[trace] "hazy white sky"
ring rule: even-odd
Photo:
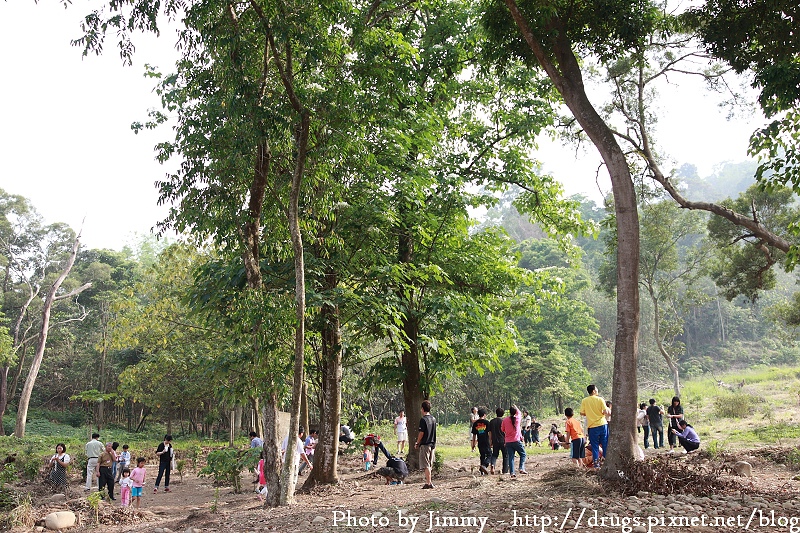
[[[157,193],[153,183],[164,176],[166,169],[154,161],[153,146],[170,133],[167,129],[135,135],[130,128],[132,121],[144,119],[149,108],[158,107],[158,98],[152,93],[153,81],[143,77],[145,62],[169,70],[176,56],[174,34],[163,34],[160,39],[144,35],[134,41],[137,47],[133,67],[123,67],[112,38],[103,56],[82,58],[80,49],[70,46],[70,40],[80,36],[79,21],[91,9],[87,0],[75,0],[67,10],[54,0],[0,2],[0,57],[2,117],[0,121],[0,188],[29,198],[48,222],[66,222],[77,230],[83,222],[83,243],[90,248],[121,248],[136,233],[145,233],[166,214],[166,208],[157,206]],[[663,144],[677,164],[694,163],[706,176],[718,162],[745,160],[748,137],[761,119],[726,121],[724,111],[717,108],[716,99],[690,80],[676,80],[661,106],[660,135]],[[581,192],[597,200],[611,188],[603,171],[598,186],[595,176],[599,160],[591,146],[576,160],[575,149],[544,141],[537,156],[545,162],[545,169],[565,183],[568,194]]]

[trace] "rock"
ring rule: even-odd
[[[752,465],[746,461],[738,461],[733,465],[733,469],[737,475],[744,477],[752,477]]]
[[[52,513],[45,516],[45,527],[50,530],[58,530],[75,526],[76,522],[76,515],[70,511],[60,511]]]
[[[326,519],[322,516],[317,516],[312,520],[312,524],[317,524],[324,523]]]
[[[647,533],[647,528],[643,526],[640,525],[633,528],[633,533]]]
[[[53,503],[58,503],[65,502],[67,498],[65,494],[57,493],[53,494],[49,499],[48,497],[48,502]]]

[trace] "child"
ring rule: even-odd
[[[137,457],[137,467],[130,473],[130,479],[132,480],[131,495],[137,509],[140,508],[141,500],[146,473],[145,467],[146,459],[143,457]]]
[[[130,455],[129,446],[126,444],[122,446],[123,452],[118,455],[118,459],[117,472],[118,473],[116,481],[119,482],[122,476],[122,469],[130,469],[131,453]]]
[[[258,487],[256,491],[258,495],[257,497],[260,501],[264,501],[267,491],[265,473],[264,465],[265,465],[264,453],[262,450],[262,457],[259,462],[257,466],[257,479]]]
[[[131,472],[129,468],[125,468],[121,470],[121,474],[122,478],[120,482],[121,490],[121,505],[125,507],[129,506],[131,499],[131,494],[134,481],[130,478]]]
[[[363,458],[365,471],[369,471],[371,469],[372,461],[373,459],[371,450],[368,447],[364,447]]]
[[[565,431],[567,438],[570,442],[571,458],[576,467],[581,467],[585,458],[585,448],[586,442],[580,422],[574,418],[574,411],[571,407],[565,409],[566,422]]]

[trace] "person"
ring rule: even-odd
[[[574,418],[574,410],[571,408],[565,408],[566,421],[565,426],[565,434],[570,445],[571,459],[577,467],[581,467],[585,458],[585,446],[586,442],[580,422]]]
[[[672,429],[669,431],[676,436],[680,444],[685,450],[688,453],[692,452],[698,449],[700,445],[700,439],[693,427],[683,419],[680,419],[678,423],[679,428],[678,430]]]
[[[58,443],[55,448],[55,453],[50,459],[49,464],[51,469],[47,476],[47,480],[55,489],[59,490],[66,491],[67,487],[67,468],[71,458],[66,452],[66,445],[63,443]]]
[[[519,474],[526,474],[525,465],[527,455],[522,443],[521,426],[521,416],[516,406],[513,404],[509,410],[509,416],[502,420],[501,428],[505,436],[505,442],[506,454],[508,465],[508,470],[512,478],[516,477],[514,462],[515,452],[519,454]]]
[[[257,496],[260,501],[264,501],[267,494],[266,488],[265,461],[264,452],[262,449],[261,457],[257,466],[257,484],[258,482]]]
[[[408,468],[405,462],[401,458],[393,457],[387,461],[387,465],[377,469],[376,473],[385,478],[386,484],[395,485],[400,484],[401,486],[408,475]]]
[[[374,461],[377,461],[379,451],[384,454],[387,459],[391,459],[392,456],[388,453],[388,451],[382,442],[380,436],[376,434],[371,433],[366,435],[363,441],[363,446],[373,448],[372,455]]]
[[[258,437],[257,433],[255,431],[251,431],[249,434],[250,444],[250,448],[262,448],[263,446],[263,441],[262,439]]]
[[[531,436],[532,444],[538,447],[541,447],[540,436],[539,432],[542,424],[537,421],[535,417],[532,417],[531,430]]]
[[[120,482],[122,475],[122,470],[126,468],[130,469],[131,454],[129,450],[129,445],[126,444],[122,446],[122,452],[118,455],[117,470],[117,474],[115,477],[116,482]]]
[[[303,427],[299,427],[297,435],[295,439],[295,446],[297,452],[294,457],[294,464],[295,468],[294,472],[299,475],[305,467],[312,469],[313,467],[305,453],[303,436],[305,431]],[[287,436],[283,441],[281,446],[282,460],[286,462],[286,456],[289,444],[289,436]],[[300,464],[301,460],[303,463],[303,468]]]
[[[637,413],[637,431],[641,433],[643,430],[644,436],[644,448],[647,449],[649,448],[649,434],[650,436],[649,418],[647,415],[646,407],[646,403],[642,402],[639,406]]]
[[[606,407],[607,411],[605,415],[606,421],[609,422],[611,421],[612,401],[608,400],[604,403],[606,403]]]
[[[363,449],[363,453],[362,458],[363,456],[364,470],[368,471],[371,469],[373,457],[372,459],[372,452],[370,447],[366,446]]]
[[[402,455],[405,451],[406,444],[408,440],[407,421],[404,410],[400,410],[394,421],[394,425],[397,437],[397,455]]]
[[[502,423],[505,410],[499,407],[495,410],[496,417],[489,422],[490,441],[492,446],[492,455],[490,459],[490,473],[494,475],[496,462],[499,455],[502,454],[502,466],[501,470],[502,474],[507,473],[508,469],[506,456],[505,441],[505,436],[502,429]]]
[[[136,461],[137,466],[133,470],[130,477],[132,481],[131,495],[135,508],[140,508],[141,502],[141,498],[143,491],[143,487],[145,483],[146,471],[145,467],[146,463],[146,459],[143,457],[138,457]]]
[[[432,407],[429,400],[424,400],[421,405],[421,417],[419,425],[418,435],[415,444],[415,449],[417,449],[419,454],[419,462],[420,466],[423,470],[425,482],[422,489],[433,489],[432,478],[432,469],[435,459],[435,453],[437,426],[436,420],[430,413]]]
[[[560,448],[559,433],[558,428],[556,423],[552,424],[548,435],[548,439],[550,446],[552,450],[557,450]]]
[[[522,433],[524,445],[527,446],[531,443],[531,427],[532,419],[527,410],[523,410],[523,416],[521,421],[522,427]]]
[[[474,423],[478,418],[477,409],[477,407],[472,407],[470,413],[469,420],[468,437],[471,442],[472,436],[472,432],[471,434],[472,426]]]
[[[489,431],[489,423],[486,419],[486,409],[482,407],[478,409],[479,418],[473,423],[472,430],[472,436],[471,447],[473,452],[477,445],[480,455],[480,463],[479,470],[482,475],[488,475],[492,450]]]
[[[318,431],[312,428],[309,432],[309,435],[305,438],[304,443],[304,450],[310,462],[313,464],[313,460],[315,451],[316,444],[318,443]]]
[[[343,443],[348,446],[354,439],[351,428],[349,426],[342,424],[340,427],[340,432],[339,441]]]
[[[97,433],[93,433],[90,441],[85,444],[85,452],[88,460],[87,463],[85,491],[90,491],[93,487],[93,480],[95,479],[95,475],[98,457],[104,452],[105,446],[99,441],[100,435]]]
[[[117,456],[113,449],[113,442],[107,442],[104,453],[101,453],[97,460],[95,474],[98,479],[98,490],[102,491],[104,487],[107,489],[109,499],[115,502],[114,493],[114,489],[115,481],[113,475],[113,466],[117,460]]]
[[[593,464],[594,468],[600,468],[600,449],[602,448],[604,457],[607,456],[608,429],[606,417],[607,408],[604,399],[599,396],[599,392],[595,384],[591,384],[587,386],[588,397],[582,399],[580,410],[580,415],[587,418],[588,437],[591,444]]]
[[[663,447],[663,411],[660,407],[656,405],[656,400],[652,398],[649,401],[649,406],[646,410],[653,442],[653,448],[656,449]]]
[[[676,436],[678,432],[680,432],[679,422],[683,417],[683,407],[682,409],[680,398],[675,395],[672,399],[671,404],[667,410],[667,415],[669,419],[669,426],[670,430],[668,434],[668,439],[670,450],[668,453],[673,453],[676,445]]]
[[[114,441],[112,444],[112,448],[117,458],[112,467],[112,475],[116,483],[118,475],[118,471],[117,468],[119,461],[120,452],[117,451],[120,445],[118,442]]]
[[[130,505],[131,499],[131,495],[133,484],[133,480],[130,478],[131,472],[129,468],[121,468],[120,492],[121,505],[126,507]]]
[[[169,486],[170,482],[171,464],[172,459],[174,456],[174,449],[172,445],[172,435],[168,434],[164,436],[164,441],[157,446],[156,454],[159,458],[159,467],[153,493],[157,493],[163,476],[164,479],[164,492],[171,492]]]

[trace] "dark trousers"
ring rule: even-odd
[[[114,485],[115,483],[113,475],[113,471],[112,467],[99,467],[99,474],[100,472],[98,490],[102,491],[104,487],[106,487],[110,500],[114,500]]]
[[[681,446],[688,452],[696,450],[699,448],[700,444],[699,442],[695,442],[689,441],[683,437],[676,436]]]
[[[663,426],[656,426],[651,424],[650,428],[653,440],[653,447],[656,449],[660,448],[664,446],[663,441]]]
[[[644,448],[647,449],[649,448],[650,429],[649,425],[644,425],[646,426],[641,426],[641,429],[643,429],[644,437]]]
[[[165,482],[165,488],[169,487],[170,481],[170,474],[171,464],[169,463],[160,462],[159,467],[158,474],[155,483],[155,488],[159,487],[163,475],[164,476]]]
[[[505,444],[496,444],[495,442],[492,452],[490,460],[490,464],[495,467],[498,456],[502,453],[502,462],[503,460],[502,469],[502,473],[504,474],[508,472],[508,466],[507,462]]]
[[[479,445],[478,447],[480,454],[480,462],[481,466],[488,468],[491,463],[492,452],[492,448],[487,445],[486,447]]]

